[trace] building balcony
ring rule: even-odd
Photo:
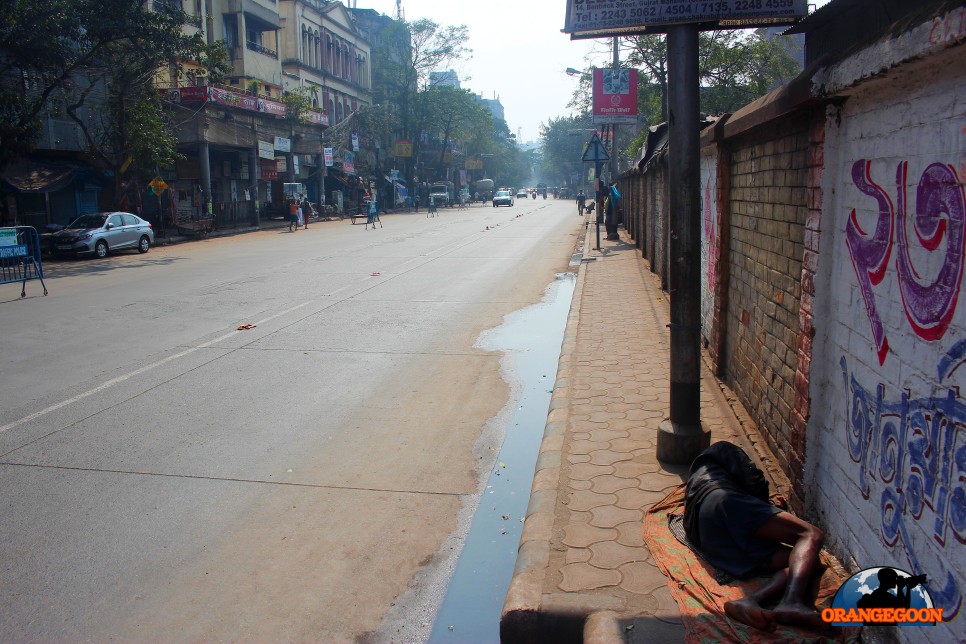
[[[265,47],[256,43],[247,40],[246,45],[247,49],[263,54],[277,60],[278,58],[278,53],[274,50]]]

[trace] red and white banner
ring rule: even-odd
[[[636,123],[638,115],[637,95],[638,77],[638,71],[634,69],[606,69],[595,68],[593,72],[593,123],[598,124],[605,124]]]

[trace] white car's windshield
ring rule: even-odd
[[[497,196],[510,196],[510,193],[507,191],[498,191],[497,194]]]

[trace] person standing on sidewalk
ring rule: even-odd
[[[619,204],[621,196],[614,182],[611,181],[607,192],[605,225],[607,235],[606,240],[619,240],[618,227],[618,215],[620,207]]]
[[[578,209],[578,215],[583,217],[586,203],[586,196],[583,190],[580,188],[576,197],[576,202]]]

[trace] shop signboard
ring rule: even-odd
[[[176,103],[203,103],[209,100],[208,87],[190,86],[162,90],[168,101]]]
[[[334,163],[334,159],[333,148],[327,147],[328,148],[323,148],[324,164],[327,167],[333,167]]]
[[[398,157],[407,158],[412,157],[412,140],[396,140],[394,148],[394,156]]]
[[[771,25],[790,24],[807,14],[807,0],[717,0],[713,1],[651,0],[568,0],[564,27],[562,31],[576,37],[600,37],[625,33],[637,33],[664,25],[691,23],[716,23],[716,28],[740,28]]]
[[[359,152],[360,148],[359,143],[359,137],[357,132],[353,131],[351,134],[352,150],[355,152]]]
[[[258,103],[259,110],[266,113],[284,117],[287,111],[286,105],[280,102],[267,99],[260,99]]]
[[[638,71],[634,69],[598,69],[593,70],[592,80],[593,94],[593,120],[594,124],[636,123],[638,114],[637,93]]]
[[[319,112],[309,111],[303,115],[303,120],[308,123],[325,126],[329,125],[328,115]]]
[[[256,97],[240,93],[225,89],[209,87],[209,99],[212,103],[229,106],[252,111],[258,111],[258,100]]]
[[[287,153],[291,151],[291,140],[285,137],[275,136],[274,139],[274,150],[283,152]]]
[[[273,160],[260,159],[260,175],[262,180],[273,181],[278,179],[278,169],[275,161]]]
[[[356,174],[354,163],[354,159],[355,157],[354,153],[347,151],[343,151],[343,171],[347,174],[352,175]]]
[[[275,157],[273,143],[259,140],[258,143],[258,156],[263,159],[274,160]]]

